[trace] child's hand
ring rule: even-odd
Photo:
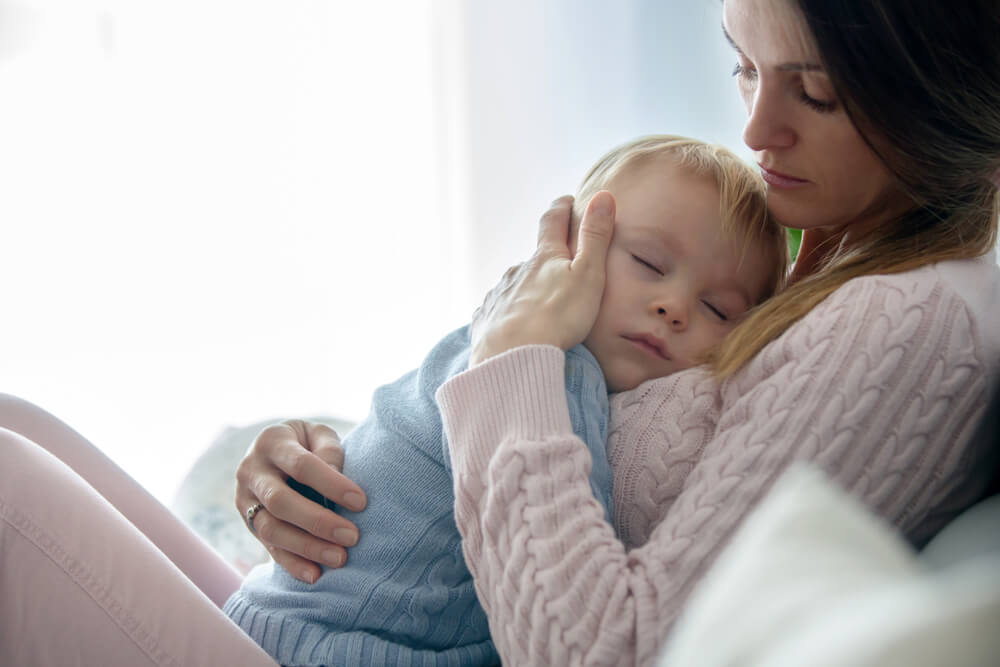
[[[246,519],[249,508],[263,506],[254,512],[248,526],[258,540],[262,542],[277,564],[301,581],[313,583],[321,573],[319,563],[329,567],[340,567],[346,560],[346,549],[357,542],[358,532],[353,523],[307,498],[289,486],[289,477],[350,510],[358,511],[364,508],[366,501],[363,490],[342,474],[344,455],[337,434],[326,425],[293,420],[265,428],[257,437],[237,469],[236,507]]]
[[[599,192],[591,200],[580,226],[578,250],[575,256],[571,255],[568,240],[573,198],[565,197],[556,200],[540,221],[538,243],[535,253],[528,261],[507,271],[500,283],[489,292],[483,305],[475,315],[471,332],[472,348],[470,367],[498,354],[522,345],[549,344],[567,350],[585,339],[597,316],[604,288],[606,258],[612,235],[616,201],[609,192]]]

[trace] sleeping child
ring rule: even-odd
[[[448,451],[434,394],[444,381],[467,368],[470,347],[468,325],[450,334],[437,344],[419,368],[375,392],[370,415],[345,439],[345,474],[365,489],[368,507],[357,514],[333,505],[302,484],[296,488],[356,523],[361,536],[344,567],[326,570],[313,585],[298,581],[272,562],[254,568],[223,610],[282,665],[498,665],[485,613],[477,600],[473,579],[463,560],[461,539],[453,515],[454,496]],[[584,343],[566,352],[565,388],[574,431],[587,445],[592,457],[590,480],[594,498],[611,522],[611,471],[606,450],[609,394],[633,389],[645,381],[698,365],[749,310],[773,294],[782,283],[789,263],[784,230],[769,218],[759,174],[726,149],[687,138],[661,135],[641,138],[611,150],[590,170],[577,192],[572,229],[576,230],[587,202],[600,190],[611,191],[616,201],[615,227],[607,258],[605,289],[597,318]]]

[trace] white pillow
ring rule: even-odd
[[[747,520],[693,594],[666,645],[660,666],[833,667],[939,667],[988,667],[1000,664],[1000,561],[996,555],[967,560],[959,566],[932,572],[919,562],[913,549],[888,525],[826,479],[819,471],[800,465],[791,468]]]
[[[991,553],[1000,555],[1000,493],[977,503],[945,526],[922,550],[919,557],[921,562],[930,569],[941,569],[954,565],[974,556]]]

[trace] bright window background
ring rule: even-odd
[[[572,191],[590,164],[614,144],[651,131],[690,134],[739,148],[742,112],[728,74],[732,57],[719,34],[720,2],[662,2],[397,0],[364,2],[229,0],[0,0],[0,295],[4,311],[0,347],[0,390],[37,402],[82,432],[166,502],[195,458],[222,427],[274,417],[320,415],[363,418],[373,389],[415,366],[439,336],[463,322],[503,270],[531,252],[538,216],[555,196]]]

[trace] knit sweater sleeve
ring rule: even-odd
[[[450,380],[438,393],[455,471],[456,519],[463,538],[463,549],[501,657],[510,664],[651,664],[692,589],[743,520],[792,460],[810,460],[917,541],[931,524],[966,505],[983,484],[970,482],[978,462],[972,435],[985,410],[985,366],[977,356],[974,327],[961,299],[939,285],[874,277],[848,283],[767,348],[734,378],[719,386],[702,371],[684,372],[650,385],[623,430],[622,451],[653,434],[646,458],[667,475],[683,460],[688,468],[666,486],[664,511],[656,512],[647,543],[628,552],[604,519],[587,483],[588,453],[571,432],[564,402],[560,350],[538,346],[515,349]],[[674,428],[668,422],[684,414],[697,428]],[[661,478],[638,484],[633,496],[655,489]]]

